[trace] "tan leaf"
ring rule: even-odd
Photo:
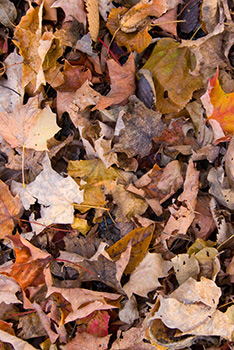
[[[1,239],[6,238],[7,235],[11,235],[15,225],[14,222],[14,218],[21,217],[22,213],[22,205],[19,196],[13,197],[8,187],[5,183],[0,180],[0,229],[1,227],[0,233],[0,237]]]
[[[48,106],[42,110],[38,108],[38,97],[36,96],[31,98],[26,105],[17,105],[14,112],[10,113],[0,112],[0,124],[1,134],[6,141],[11,144],[13,148],[17,147],[21,147],[30,148],[40,151],[47,150],[47,146],[46,141],[50,138],[56,133],[60,130],[56,122],[56,116],[51,110],[49,106]]]
[[[87,11],[87,15],[89,31],[91,36],[92,40],[96,42],[98,37],[99,31],[99,17],[98,0],[85,0],[85,3]]]
[[[62,8],[65,13],[66,17],[66,20],[70,19],[71,17],[72,16],[76,18],[79,22],[83,23],[84,27],[86,27],[86,13],[84,8],[84,4],[83,0],[69,0],[71,1],[63,0],[56,0],[51,7],[54,8],[58,8],[58,7]]]
[[[122,287],[130,299],[130,296],[134,293],[143,297],[147,297],[147,294],[161,285],[158,280],[158,278],[164,277],[168,275],[168,272],[172,266],[172,262],[164,261],[160,254],[150,253],[148,252],[147,254],[141,262],[132,273],[129,281]]]
[[[16,297],[16,293],[20,291],[21,289],[19,285],[14,279],[4,275],[0,275],[0,303],[4,302],[6,304],[17,303],[21,303],[21,301]]]
[[[3,342],[9,343],[13,346],[15,350],[36,350],[36,348],[35,348],[27,342],[15,336],[1,330],[0,331],[0,340]]]
[[[82,350],[86,348],[88,343],[89,350],[97,350],[95,349],[103,350],[107,350],[110,337],[110,335],[103,337],[97,337],[93,335],[84,332],[84,333],[81,334],[77,333],[75,338],[70,342],[64,346],[60,346],[62,350]]]

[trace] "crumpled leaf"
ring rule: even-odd
[[[143,297],[147,297],[147,294],[161,285],[158,280],[158,278],[164,277],[168,275],[168,272],[172,266],[171,262],[163,260],[160,254],[152,253],[148,253],[141,262],[131,274],[130,279],[123,287],[124,290],[130,299],[130,297],[134,293]]]
[[[18,326],[19,332],[17,333],[20,338],[24,339],[28,339],[40,336],[44,336],[47,334],[43,326],[40,321],[39,317],[37,313],[31,313],[31,314],[23,316],[20,318]]]
[[[152,52],[150,57],[142,68],[150,70],[153,76],[156,90],[157,102],[157,109],[162,113],[179,112],[191,98],[194,91],[200,89],[203,84],[201,76],[193,76],[192,72],[195,68],[195,58],[188,48],[180,48],[178,43],[172,39],[168,38],[164,38],[159,40]],[[165,92],[169,96],[164,98]]]
[[[44,170],[37,176],[35,180],[24,188],[22,184],[12,181],[12,189],[13,193],[18,193],[25,209],[28,210],[30,206],[36,202],[36,199],[40,205],[41,203],[41,217],[36,221],[46,226],[55,223],[73,223],[74,219],[74,210],[73,203],[80,204],[83,200],[83,192],[72,178],[68,175],[65,179],[52,169],[48,156],[45,156],[43,163]],[[43,228],[42,226],[31,224],[34,230],[39,233]]]
[[[179,287],[166,298],[160,298],[160,305],[159,309],[152,318],[163,320],[162,321],[168,328],[177,328],[183,332],[183,334],[201,335],[219,335],[226,339],[232,341],[232,333],[234,329],[234,325],[230,321],[227,315],[216,309],[221,293],[220,288],[212,281],[203,277],[202,277],[200,282],[195,281],[194,279],[190,278]]]
[[[183,284],[188,278],[198,279],[196,278],[198,277],[200,270],[198,261],[193,254],[190,258],[189,254],[177,254],[172,260],[173,267],[179,284]]]
[[[22,84],[24,88],[31,81],[36,91],[41,84],[46,84],[46,81],[50,83],[54,86],[59,85],[63,82],[62,74],[60,70],[61,65],[56,60],[63,54],[63,50],[59,42],[55,37],[53,33],[49,31],[42,33],[42,24],[41,26],[42,16],[43,4],[34,9],[30,4],[30,8],[22,18],[20,22],[15,29],[13,42],[19,49],[20,54],[24,58],[23,69],[23,75]]]
[[[51,7],[52,8],[58,8],[58,7],[62,8],[65,13],[66,17],[66,21],[67,20],[72,16],[76,18],[79,22],[83,23],[84,26],[86,26],[86,13],[84,7],[84,2],[81,0],[70,0],[69,2],[66,0],[56,0]]]
[[[117,152],[122,152],[126,153],[129,158],[139,154],[142,158],[150,153],[152,146],[152,138],[159,136],[163,132],[164,126],[161,120],[161,114],[148,109],[141,101],[134,96],[129,98],[129,103],[127,106],[127,111],[118,118],[117,125],[120,124],[121,126],[119,134],[119,140],[114,146],[114,150]]]
[[[215,76],[209,80],[207,91],[201,98],[203,104],[206,110],[207,117],[208,121],[213,119],[217,121],[226,135],[232,136],[234,132],[234,126],[233,128],[234,122],[233,118],[234,98],[234,93],[226,94],[222,89],[218,80],[219,70],[217,69]]]
[[[81,288],[61,288],[52,286],[51,276],[49,271],[45,271],[46,282],[48,290],[47,291],[47,297],[54,293],[59,293],[72,305],[72,310],[65,319],[65,323],[75,320],[79,318],[82,318],[87,316],[93,312],[99,310],[106,310],[114,308],[118,305],[117,301],[121,295],[112,293],[100,292],[90,290]]]
[[[113,200],[116,205],[117,203],[116,217],[116,221],[119,222],[127,222],[131,220],[135,215],[142,215],[147,209],[148,205],[144,199],[139,196],[132,193],[126,190],[124,186],[119,184],[119,185],[114,186],[116,187],[112,190]]]
[[[18,195],[14,197],[12,195],[8,187],[5,183],[0,180],[0,229],[1,227],[0,235],[0,239],[6,238],[7,235],[12,235],[12,232],[15,226],[14,219],[19,218],[20,218],[23,212],[22,211],[22,205],[20,199]]]
[[[2,136],[13,148],[18,147],[32,148],[38,151],[48,150],[46,141],[50,138],[56,133],[60,130],[56,122],[56,114],[53,113],[48,105],[42,110],[38,108],[38,97],[36,96],[28,100],[27,105],[22,105],[18,104],[15,109],[13,113],[0,112],[0,132]]]

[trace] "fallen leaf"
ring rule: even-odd
[[[22,339],[28,339],[40,336],[46,336],[46,332],[41,322],[37,313],[31,313],[31,314],[21,317],[19,321],[18,328],[19,332],[17,332],[17,335]]]
[[[144,104],[134,96],[129,98],[129,103],[127,106],[127,111],[122,114],[117,122],[117,126],[121,121],[122,127],[119,133],[119,140],[114,146],[114,150],[117,152],[122,152],[126,153],[129,158],[139,154],[142,158],[150,153],[152,146],[152,138],[159,136],[163,132],[164,126],[161,120],[161,115],[159,112],[155,112],[146,108]]]
[[[87,333],[83,333],[81,334],[77,333],[75,337],[72,341],[65,345],[60,347],[63,350],[82,350],[87,347],[87,344],[89,344],[89,350],[97,350],[95,349],[103,350],[107,350],[110,337],[110,335],[101,338]]]
[[[15,350],[36,350],[36,348],[31,345],[27,342],[15,336],[1,330],[0,331],[0,340],[3,342],[9,343],[13,346]]]
[[[99,32],[99,16],[98,1],[96,0],[85,0],[85,4],[87,12],[88,28],[92,39],[95,43],[97,41]]]
[[[162,285],[159,282],[158,278],[164,277],[168,275],[168,272],[172,266],[171,262],[163,260],[160,254],[152,253],[148,253],[141,262],[132,273],[129,281],[123,287],[124,291],[128,296],[129,299],[133,293],[147,298],[147,294]]]
[[[234,105],[234,93],[226,94],[222,89],[218,80],[219,70],[217,69],[215,76],[209,80],[207,91],[201,98],[203,104],[206,110],[207,117],[208,121],[213,119],[217,121],[226,135],[232,136],[234,132],[233,121],[233,114],[232,110]]]
[[[135,215],[142,215],[147,209],[148,205],[144,199],[139,196],[132,193],[126,190],[124,185],[118,185],[114,186],[116,187],[112,190],[113,202],[118,205],[117,206],[116,213],[115,213],[117,222],[127,222],[131,220]]]
[[[38,108],[38,97],[36,96],[28,100],[27,105],[17,105],[13,113],[0,112],[0,121],[1,135],[13,148],[18,147],[30,148],[34,149],[38,151],[48,150],[46,141],[50,138],[56,133],[60,130],[56,122],[56,114],[52,113],[50,107],[48,106],[42,110]]]
[[[109,73],[111,82],[111,91],[105,96],[101,96],[97,104],[94,109],[102,110],[113,104],[124,104],[128,100],[129,96],[133,95],[135,91],[135,63],[134,58],[132,52],[128,58],[127,62],[122,66],[121,66],[113,59],[108,60],[107,63]]]
[[[131,252],[130,256],[129,261],[125,269],[125,273],[128,274],[132,272],[139,264],[143,259],[147,252],[149,245],[151,241],[154,230],[154,226],[152,225],[145,228],[137,228],[131,231],[121,239],[111,246],[106,251],[112,259],[116,261],[120,258],[121,253],[126,250],[130,241],[131,244]]]
[[[3,239],[7,237],[5,236],[12,235],[13,230],[15,226],[14,219],[20,218],[22,214],[22,205],[19,196],[17,196],[13,197],[8,187],[5,183],[0,180],[0,229],[1,227],[0,238]]]
[[[0,275],[0,303],[4,302],[4,303],[8,304],[15,303],[21,303],[21,301],[16,297],[16,293],[20,291],[20,287],[19,285],[14,279],[4,275]]]
[[[200,238],[205,240],[208,239],[211,234],[215,229],[215,223],[211,213],[209,203],[210,205],[210,198],[207,196],[198,196],[197,198],[197,202],[195,208],[195,217],[193,221],[191,226],[196,238]]]
[[[198,276],[200,271],[198,260],[196,259],[194,255],[190,256],[188,255],[190,254],[177,254],[172,260],[173,267],[176,275],[177,280],[180,286],[182,284],[189,278],[197,279]]]
[[[83,192],[72,178],[68,175],[65,179],[52,169],[48,156],[44,158],[43,165],[44,170],[37,176],[35,180],[24,188],[22,184],[14,182],[12,182],[12,189],[13,193],[18,193],[26,210],[37,201],[41,206],[41,218],[37,220],[37,222],[47,226],[53,223],[73,223],[74,219],[74,208],[73,203],[80,204],[83,200]],[[33,229],[38,233],[43,230],[43,226],[32,224]]]
[[[96,337],[104,337],[108,336],[108,331],[109,321],[110,317],[107,311],[98,310],[100,311],[96,311],[84,318],[79,319],[77,322],[78,329],[77,330],[78,333],[81,334],[85,332],[92,335]]]
[[[66,17],[66,20],[69,20],[72,16],[76,18],[79,22],[83,23],[84,27],[86,27],[86,14],[84,6],[84,2],[81,0],[73,0],[68,2],[65,0],[56,0],[51,7],[52,8],[58,8],[58,7],[62,8],[65,13]]]
[[[184,189],[182,193],[178,198],[181,204],[179,207],[175,206],[171,206],[170,209],[171,215],[164,228],[163,233],[163,237],[166,239],[170,238],[170,235],[185,234],[192,223],[196,214],[194,212],[196,204],[199,185],[199,171],[197,171],[194,165],[192,160],[190,159],[187,170],[184,185]]]
[[[155,319],[161,319],[166,326],[170,328],[177,328],[185,334],[199,335],[202,334],[207,336],[210,335],[222,335],[222,337],[231,341],[234,326],[230,321],[227,315],[216,309],[221,293],[220,288],[218,288],[214,282],[206,278],[202,277],[200,282],[195,281],[194,279],[190,278],[174,291],[170,294],[169,298],[160,298],[160,305],[159,309],[154,316]]]
[[[199,89],[203,86],[201,76],[193,76],[192,72],[195,68],[196,61],[194,56],[188,48],[180,48],[178,43],[172,39],[168,38],[160,39],[152,52],[150,57],[142,68],[144,69],[148,69],[153,75],[155,85],[157,98],[157,109],[162,113],[178,112],[184,107],[191,98],[194,91]],[[168,97],[163,97],[166,93]]]
[[[0,3],[0,22],[6,27],[13,28],[14,23],[17,17],[17,12],[15,6],[11,1],[7,0],[1,0]]]

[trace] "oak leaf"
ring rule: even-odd
[[[34,96],[36,97],[30,98],[26,105],[22,105],[18,104],[15,109],[13,113],[0,112],[0,132],[2,136],[13,148],[20,147],[27,148],[31,148],[38,151],[48,150],[46,141],[52,137],[56,133],[60,130],[56,122],[56,114],[52,113],[52,112],[49,106],[46,107],[42,110],[38,108],[38,97]]]
[[[233,116],[234,102],[234,93],[226,94],[220,85],[218,78],[219,73],[219,69],[217,69],[215,76],[209,80],[207,91],[201,98],[204,107],[205,107],[208,121],[213,119],[219,123],[222,129],[227,136],[232,136],[234,133],[234,120]]]
[[[22,213],[22,205],[20,199],[18,195],[14,197],[12,195],[8,187],[5,183],[0,180],[0,229],[1,227],[0,235],[0,239],[6,238],[7,235],[11,235],[15,225],[14,221],[14,217],[15,219],[21,217]]]
[[[164,38],[159,40],[152,52],[150,57],[142,68],[150,70],[153,76],[156,90],[157,100],[156,106],[161,113],[179,112],[184,107],[191,98],[194,91],[199,89],[202,87],[203,83],[201,76],[193,76],[192,72],[195,68],[196,61],[194,56],[188,48],[180,48],[177,42],[170,38]],[[164,97],[166,93],[169,97]]]

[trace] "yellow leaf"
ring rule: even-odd
[[[75,217],[74,220],[73,224],[71,225],[73,229],[75,229],[79,231],[84,235],[89,231],[91,227],[88,225],[87,220],[80,218]]]
[[[122,252],[126,250],[129,242],[131,241],[132,248],[130,257],[129,262],[125,270],[125,274],[130,274],[140,263],[143,259],[148,250],[149,245],[151,241],[154,230],[154,225],[151,225],[145,228],[136,228],[130,232],[120,240],[106,250],[107,252],[113,260],[118,260]]]

